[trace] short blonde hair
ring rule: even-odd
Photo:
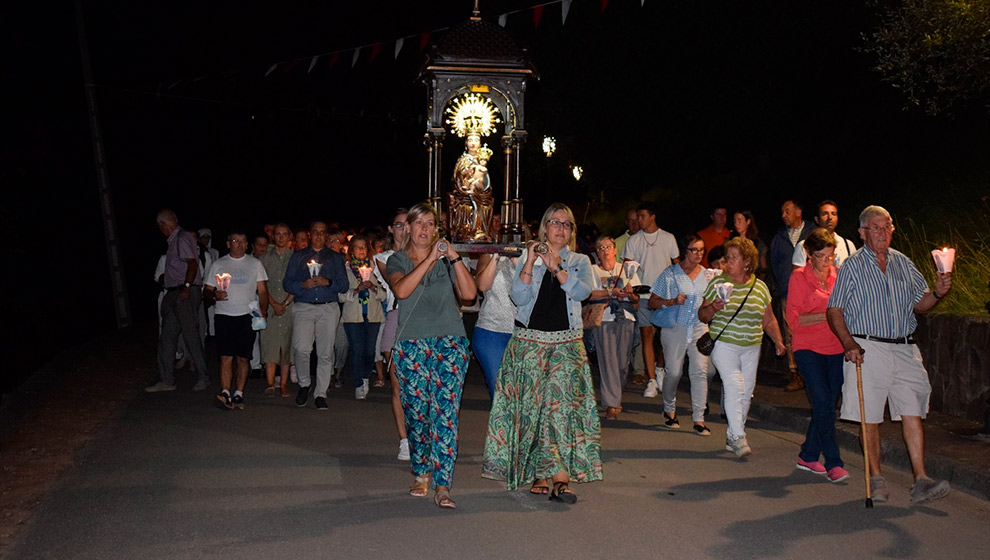
[[[543,216],[539,226],[538,236],[540,241],[546,241],[546,232],[547,224],[553,214],[558,211],[562,210],[566,212],[568,221],[572,224],[570,236],[567,247],[570,251],[575,251],[577,246],[576,239],[576,232],[577,226],[573,212],[568,206],[562,203],[553,203],[548,207]]]
[[[730,248],[735,248],[739,251],[740,255],[746,264],[744,269],[748,273],[754,273],[759,257],[759,252],[755,245],[750,239],[741,236],[730,239],[723,244],[726,256]]]
[[[406,220],[410,227],[418,219],[424,216],[429,216],[433,218],[436,226],[440,226],[440,217],[435,207],[427,202],[422,202],[415,205],[408,210]],[[411,241],[412,235],[408,235],[402,247],[395,248],[398,250],[403,250],[407,249]]]

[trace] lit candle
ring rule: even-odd
[[[313,259],[307,263],[307,264],[311,278],[319,275],[321,268],[321,264],[314,259]]]
[[[716,291],[720,299],[722,299],[724,303],[728,303],[732,292],[734,287],[733,283],[729,282],[724,282],[716,285]]]
[[[941,249],[936,249],[932,251],[932,253],[938,272],[945,274],[951,273],[953,268],[955,255],[955,249],[953,248],[944,247]]]
[[[216,274],[217,289],[221,291],[227,291],[229,287],[231,276],[229,273],[223,272],[225,273]]]
[[[362,266],[358,268],[362,282],[366,282],[370,280],[372,269],[370,266]]]
[[[630,279],[635,276],[640,266],[639,262],[632,260],[628,260],[623,263],[624,270],[627,278]]]

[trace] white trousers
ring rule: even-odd
[[[696,340],[708,330],[706,323],[698,322],[691,329],[689,334],[687,326],[679,324],[672,328],[661,328],[661,337],[666,373],[663,379],[662,394],[664,412],[668,414],[676,414],[676,397],[678,386],[682,376],[684,360],[688,359],[688,372],[690,383],[693,422],[704,422],[704,411],[706,407],[710,377],[709,370],[709,358],[697,351]]]
[[[728,439],[734,439],[745,435],[745,425],[755,385],[760,352],[760,345],[748,346],[744,347],[718,340],[710,357],[722,377],[723,389],[723,410],[727,417],[728,426],[727,435]]]
[[[312,393],[314,397],[326,397],[334,364],[334,341],[340,317],[340,309],[338,303],[333,302],[325,304],[294,303],[292,345],[295,358],[296,372],[300,387],[310,387],[312,383],[310,372],[310,355],[315,341],[318,361],[316,371],[316,382]]]

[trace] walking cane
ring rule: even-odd
[[[873,503],[871,495],[870,474],[870,467],[867,448],[867,439],[862,379],[862,367],[860,363],[856,363],[857,388],[858,392],[861,424],[861,433],[864,461],[866,495],[865,508],[873,508]]]

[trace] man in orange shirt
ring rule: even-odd
[[[730,237],[731,230],[726,227],[727,216],[727,212],[726,208],[714,208],[710,217],[711,223],[709,226],[697,232],[704,242],[706,251],[704,256],[701,261],[701,265],[707,268],[710,267],[708,257],[708,253],[713,247],[720,246]]]

